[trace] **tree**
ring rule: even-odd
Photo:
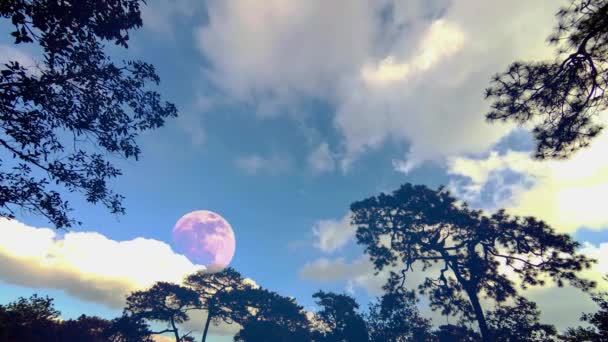
[[[123,315],[123,316],[113,319],[110,323],[109,327],[104,330],[103,335],[109,342],[153,342],[152,335],[148,325],[143,319],[127,315]]]
[[[60,312],[54,308],[53,299],[48,297],[40,297],[35,294],[28,298],[20,298],[4,306],[0,306],[0,337],[6,341],[47,341],[53,339],[57,332],[57,325]]]
[[[557,334],[555,327],[551,325],[540,323],[540,312],[535,303],[518,296],[515,301],[514,305],[500,305],[494,310],[487,314],[488,325],[492,333],[492,340],[498,342],[539,342],[554,341]]]
[[[537,144],[536,158],[565,158],[575,151],[588,145],[592,139],[598,135],[603,127],[595,120],[598,113],[608,109],[608,98],[605,93],[608,82],[607,66],[608,48],[608,0],[575,0],[567,7],[563,8],[557,13],[558,23],[554,32],[549,38],[550,44],[558,47],[558,56],[554,62],[542,62],[534,63],[514,62],[504,73],[496,75],[485,95],[492,101],[492,109],[486,116],[488,120],[514,121],[522,124],[528,122],[535,124],[533,131]]]
[[[594,261],[576,252],[578,244],[565,234],[558,234],[544,222],[531,217],[512,217],[501,210],[491,215],[485,215],[482,211],[470,209],[465,203],[458,203],[444,187],[436,191],[423,186],[406,184],[392,194],[382,194],[352,204],[353,224],[357,226],[356,236],[358,243],[365,246],[365,250],[378,271],[388,267],[398,268],[400,272],[392,272],[385,288],[392,290],[404,287],[406,274],[419,266],[426,272],[425,280],[419,287],[419,292],[428,296],[433,310],[441,309],[444,314],[460,314],[469,319],[476,319],[484,341],[490,341],[490,333],[480,301],[481,295],[499,303],[517,295],[517,288],[512,279],[519,278],[520,287],[543,285],[546,278],[562,286],[565,281],[584,290],[594,287],[594,283],[578,278],[578,272],[591,266]],[[511,270],[512,276],[500,271],[501,266]],[[428,269],[434,265],[441,266],[435,274]]]
[[[590,326],[573,328],[568,329],[563,338],[567,341],[588,341],[593,342],[608,341],[608,292],[601,292],[592,295],[593,301],[599,306],[599,310],[595,313],[591,313],[583,314],[581,318],[582,321],[587,323]],[[608,282],[608,275],[603,278]]]
[[[476,342],[480,341],[480,337],[478,333],[467,327],[463,325],[458,325],[446,324],[438,327],[434,334],[435,339],[439,342]]]
[[[282,296],[275,292],[260,288],[246,287],[235,291],[224,292],[218,297],[218,301],[222,302],[224,306],[231,308],[231,319],[243,327],[235,337],[235,341],[245,342],[250,341],[285,341],[287,336],[289,341],[310,341],[310,323],[302,307],[292,298]]]
[[[328,292],[319,291],[312,295],[317,299],[316,303],[322,308],[316,315],[316,320],[320,322],[325,329],[322,331],[317,332],[315,341],[340,341],[342,342],[369,341],[367,326],[363,316],[357,312],[359,306],[355,300],[350,296],[344,294],[326,293]]]
[[[69,227],[78,222],[69,216],[70,205],[55,187],[62,186],[69,191],[83,194],[88,202],[104,204],[112,213],[123,214],[122,196],[113,192],[107,183],[122,172],[107,160],[110,154],[127,159],[138,159],[140,152],[136,139],[141,132],[161,127],[167,118],[177,116],[174,104],[164,102],[151,86],[158,85],[159,79],[152,65],[139,61],[127,61],[116,65],[104,52],[104,44],[113,42],[127,48],[128,31],[142,27],[140,0],[62,0],[3,0],[0,4],[0,18],[9,19],[15,28],[11,35],[17,44],[38,44],[42,58],[38,65],[30,65],[23,61],[13,60],[0,67],[0,145],[11,159],[0,159],[0,216],[13,218],[16,209],[30,211],[44,216],[58,228]]]
[[[64,321],[58,324],[58,332],[56,338],[57,341],[80,341],[103,342],[108,342],[104,337],[104,332],[110,327],[111,323],[107,320],[93,316],[82,315],[75,320],[72,319]]]
[[[391,341],[396,342],[425,341],[431,340],[431,322],[421,316],[416,305],[416,301],[413,293],[402,291],[396,291],[394,292],[385,294],[369,307],[369,311],[366,317],[367,325],[369,329],[370,341],[375,342]]]
[[[292,331],[286,326],[281,325],[271,321],[266,321],[250,320],[245,322],[241,330],[234,336],[234,341],[239,342],[282,342],[286,341],[295,342],[311,342],[309,334],[303,331],[296,332]]]
[[[181,341],[177,325],[188,320],[188,311],[201,307],[198,294],[193,290],[179,285],[165,282],[156,282],[150,289],[134,292],[127,297],[127,305],[125,309],[125,313],[137,319],[168,322],[168,327],[161,331],[151,333],[154,334],[161,334],[169,332],[173,333],[177,342]]]
[[[204,271],[199,271],[186,277],[184,284],[196,291],[199,295],[201,304],[201,309],[207,310],[207,315],[204,326],[202,341],[206,341],[207,334],[209,329],[210,323],[218,324],[222,321],[229,324],[232,324],[232,310],[220,300],[220,295],[225,292],[237,290],[241,290],[248,286],[240,274],[235,270],[231,268],[227,268],[219,272],[212,273]]]

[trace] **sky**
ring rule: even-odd
[[[516,60],[533,61],[553,59],[553,51],[545,42],[555,23],[553,16],[563,1],[386,0],[302,1],[274,0],[149,0],[143,12],[144,28],[132,34],[128,51],[110,46],[107,51],[116,58],[142,59],[155,65],[162,81],[159,91],[179,108],[179,116],[160,129],[141,135],[142,158],[138,162],[115,160],[124,173],[112,186],[125,196],[126,215],[116,216],[77,197],[69,198],[82,225],[67,232],[56,231],[42,218],[21,212],[14,221],[0,220],[0,304],[34,293],[51,295],[65,317],[75,317],[84,312],[108,317],[119,316],[126,294],[160,280],[177,282],[200,266],[175,250],[170,234],[179,217],[193,210],[213,210],[230,222],[236,237],[236,251],[231,266],[258,284],[295,298],[307,309],[315,309],[311,294],[320,289],[351,293],[363,304],[378,296],[385,274],[377,275],[355,241],[347,210],[352,202],[395,189],[407,182],[434,187],[446,185],[458,198],[489,212],[503,207],[513,214],[535,216],[582,242],[581,252],[600,260],[585,276],[598,280],[608,272],[608,214],[601,199],[608,189],[608,129],[588,148],[563,161],[535,161],[530,155],[535,146],[526,127],[486,122],[483,115],[490,109],[482,94],[492,76]],[[561,328],[577,325],[581,312],[596,310],[588,296],[573,288],[558,288],[551,284],[525,293],[543,309],[543,319]],[[0,37],[0,58],[36,63],[36,49],[14,47],[7,37]],[[212,328],[213,341],[228,341],[235,330],[232,325]],[[201,330],[200,315],[187,327]],[[448,318],[422,310],[441,323]]]

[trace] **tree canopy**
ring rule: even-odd
[[[170,103],[164,102],[154,88],[160,81],[153,65],[140,61],[127,61],[116,63],[104,52],[105,43],[114,43],[126,48],[130,30],[142,27],[140,5],[145,3],[140,0],[118,0],[114,1],[92,0],[5,0],[0,3],[0,18],[8,20],[15,30],[10,33],[16,45],[33,44],[40,48],[40,60],[33,66],[22,60],[12,60],[0,67],[0,145],[4,151],[0,159],[0,216],[13,217],[16,209],[30,211],[44,216],[59,229],[78,223],[69,213],[72,208],[56,186],[61,186],[70,192],[82,194],[88,202],[104,204],[112,213],[124,214],[123,197],[110,189],[108,182],[122,173],[109,160],[109,155],[137,160],[141,152],[136,140],[140,132],[162,127],[166,119],[177,115],[176,107]]]
[[[370,337],[370,341],[375,342],[391,341],[398,342],[425,341],[432,339],[431,324],[430,320],[425,318],[420,314],[416,305],[415,294],[407,291],[399,290],[387,293],[380,297],[376,303],[370,305],[366,319]]]
[[[227,292],[242,290],[250,286],[246,284],[242,276],[235,270],[231,268],[226,268],[219,272],[209,272],[205,270],[197,272],[186,277],[184,284],[195,291],[199,295],[199,299],[201,304],[200,308],[207,310],[207,315],[204,326],[202,340],[204,342],[207,336],[211,322],[218,324],[222,322],[229,324],[233,323],[233,311],[222,295]]]
[[[428,296],[432,309],[441,309],[444,314],[459,314],[470,319],[476,319],[485,341],[489,340],[490,332],[479,300],[481,295],[500,303],[518,294],[517,287],[525,288],[529,286],[541,285],[550,280],[561,286],[566,282],[586,290],[594,286],[593,282],[578,278],[579,271],[590,267],[594,261],[576,252],[578,244],[565,234],[558,234],[545,223],[531,217],[513,217],[501,210],[491,215],[486,215],[482,211],[470,209],[465,203],[460,203],[444,188],[433,190],[426,187],[406,184],[391,194],[382,194],[352,204],[353,222],[357,227],[356,238],[379,271],[387,267],[397,268],[399,272],[393,272],[386,287],[390,291],[404,287],[407,273],[418,267],[425,272],[425,280],[419,287],[419,292]],[[434,265],[440,266],[435,273],[429,269]]]
[[[338,294],[329,292],[319,291],[312,295],[317,300],[316,302],[321,308],[316,315],[316,320],[319,321],[324,329],[320,330],[316,335],[315,341],[355,341],[359,342],[369,341],[367,326],[363,316],[358,312],[359,306],[355,299],[345,294]]]
[[[534,125],[533,133],[538,144],[536,154],[536,158],[565,158],[575,151],[586,146],[599,134],[603,127],[597,120],[597,114],[608,108],[608,98],[605,93],[608,82],[607,66],[608,48],[608,0],[574,0],[571,4],[561,9],[557,14],[558,22],[553,34],[549,38],[550,43],[558,48],[557,60],[550,62],[515,62],[503,73],[496,75],[486,93],[486,97],[492,101],[492,109],[487,115],[488,120],[508,120],[523,124],[528,122]]]
[[[604,291],[602,292],[592,294],[592,299],[597,305],[599,309],[596,313],[586,313],[581,316],[581,321],[585,322],[587,325],[583,327],[571,328],[563,335],[565,341],[588,341],[593,342],[608,341],[608,292]],[[608,282],[608,275],[603,278]]]
[[[153,321],[166,322],[168,327],[162,331],[154,332],[152,334],[162,334],[168,332],[173,333],[177,342],[182,341],[183,336],[180,337],[178,325],[190,319],[187,312],[201,307],[198,293],[191,289],[180,285],[164,282],[157,282],[150,289],[134,292],[127,297],[126,304],[125,313],[137,319],[141,319]]]

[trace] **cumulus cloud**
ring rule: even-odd
[[[351,214],[349,213],[339,220],[328,219],[330,220],[320,220],[315,223],[313,227],[313,234],[315,238],[315,241],[314,245],[323,252],[330,253],[335,251],[343,247],[355,237],[356,227],[351,224]]]
[[[342,168],[346,170],[361,153],[380,146],[389,139],[411,146],[408,156],[395,161],[395,169],[407,172],[424,160],[441,158],[461,153],[482,151],[511,129],[507,126],[485,124],[483,116],[488,107],[483,98],[483,91],[493,74],[505,68],[508,63],[516,59],[541,59],[550,56],[551,51],[543,43],[553,27],[555,13],[559,3],[552,0],[499,2],[459,1],[395,1],[391,0],[315,1],[298,2],[281,0],[259,1],[213,0],[206,3],[210,21],[196,31],[196,42],[209,64],[205,74],[220,90],[237,102],[253,106],[258,114],[278,114],[287,112],[307,98],[320,99],[332,105],[334,126],[341,139],[340,144],[330,148],[339,153]]]
[[[540,161],[533,159],[530,153],[509,151],[503,154],[494,151],[484,158],[454,157],[448,161],[448,173],[452,175],[451,187],[457,195],[474,204],[485,202],[487,207],[506,207],[512,214],[534,216],[544,220],[560,232],[572,232],[581,227],[600,229],[608,227],[608,213],[604,210],[605,196],[608,191],[608,162],[605,157],[608,146],[608,133],[604,133],[587,148],[582,150],[565,160]]]
[[[366,256],[349,263],[342,258],[331,259],[325,258],[321,258],[309,263],[305,264],[300,271],[300,277],[306,280],[322,283],[345,283],[347,289],[361,288],[365,290],[371,295],[378,295],[382,293],[382,288],[388,276],[388,272],[384,272],[380,275],[375,275],[373,265]]]
[[[11,61],[15,61],[26,67],[31,67],[36,65],[36,64],[32,56],[22,50],[9,45],[4,45],[0,44],[0,65],[5,64]]]
[[[59,289],[79,299],[96,302],[114,308],[122,308],[127,294],[135,290],[150,287],[155,281],[181,282],[184,276],[205,267],[192,264],[187,258],[174,252],[169,245],[160,241],[142,238],[124,241],[115,241],[95,232],[70,232],[60,237],[54,229],[31,227],[17,221],[0,218],[0,280],[7,283],[36,288],[50,288]]]

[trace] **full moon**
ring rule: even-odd
[[[211,211],[203,210],[191,212],[181,217],[176,223],[172,232],[175,245],[179,252],[183,253],[193,261],[201,264],[212,270],[218,271],[228,266],[235,253],[235,237],[231,225],[220,215]]]

